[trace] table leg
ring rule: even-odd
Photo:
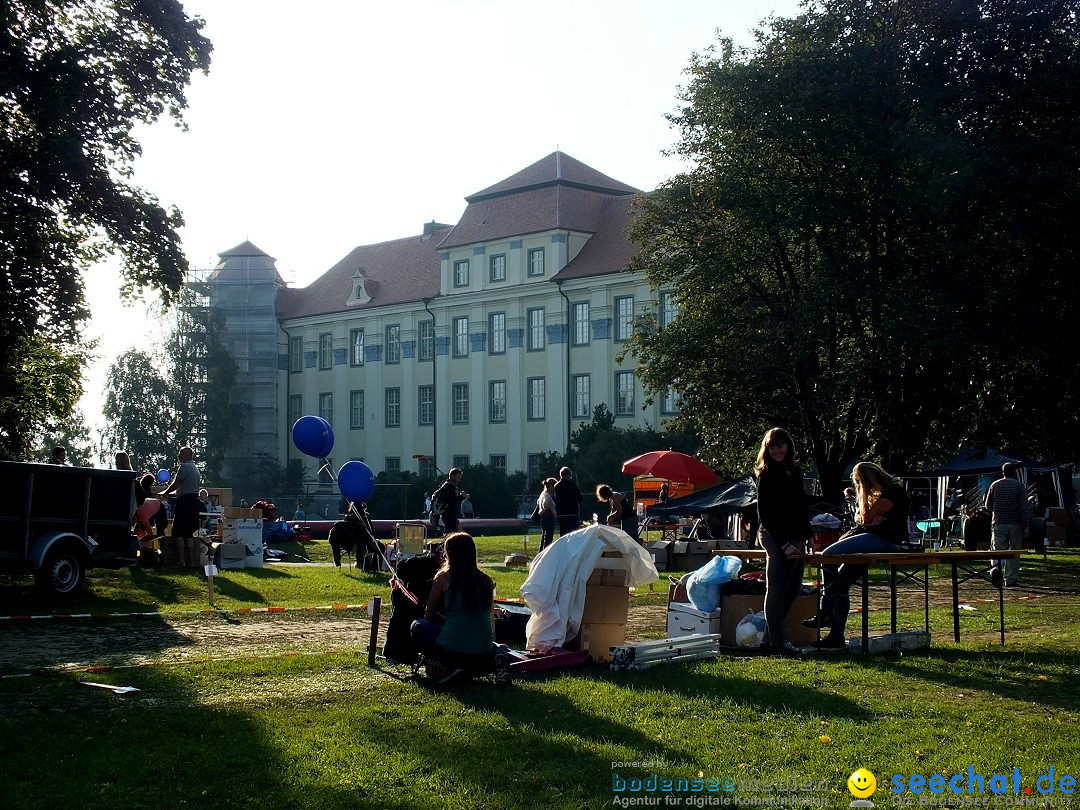
[[[891,633],[895,634],[897,631],[897,581],[896,577],[897,571],[895,565],[890,565],[890,584],[891,606]]]
[[[999,613],[1001,644],[1003,647],[1005,643],[1004,605],[1004,561],[1001,561],[1002,565],[1001,569],[1002,573],[1002,577],[998,581]]]
[[[952,590],[953,612],[954,638],[955,644],[960,642],[959,596],[958,586],[957,561],[951,561]]]
[[[924,607],[925,631],[929,636],[930,630],[929,603],[929,565],[924,565],[922,570],[924,575]]]
[[[864,566],[862,576],[862,642],[864,654],[870,655],[869,642],[869,628],[868,579],[869,566]]]

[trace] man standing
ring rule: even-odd
[[[432,511],[441,517],[444,536],[459,530],[459,508],[462,498],[458,488],[464,472],[458,468],[452,468],[449,473],[447,479],[432,495]]]
[[[189,565],[195,566],[199,564],[199,556],[194,544],[189,544],[188,540],[194,537],[200,526],[200,514],[203,510],[203,505],[198,496],[201,484],[201,475],[193,460],[194,454],[192,448],[185,446],[178,451],[179,466],[176,473],[169,485],[159,496],[166,497],[170,496],[176,498],[173,510],[173,523],[170,541],[166,547],[166,565],[171,567]],[[189,546],[195,554],[193,559],[186,559]]]
[[[1031,510],[1024,487],[1018,479],[1017,465],[1007,462],[1002,467],[1002,478],[992,483],[987,491],[985,506],[992,516],[991,551],[1018,550],[1022,547],[1022,539],[1028,534],[1031,515]],[[991,580],[996,585],[1004,581],[1004,586],[1018,587],[1020,565],[1018,557],[1005,560],[997,560],[991,572]]]
[[[554,498],[560,537],[579,528],[581,524],[580,511],[580,506],[583,499],[582,493],[574,481],[574,473],[569,467],[565,466],[559,470],[559,480],[554,487]]]

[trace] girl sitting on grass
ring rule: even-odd
[[[455,658],[459,664],[462,656],[495,656],[496,683],[506,682],[500,675],[499,649],[494,643],[494,581],[477,567],[476,547],[473,538],[465,532],[455,532],[447,537],[444,543],[445,561],[435,577],[423,619],[413,622],[411,632],[416,645],[425,655],[450,662],[445,673],[440,673],[436,680],[442,683],[454,679],[465,670],[455,664]],[[509,676],[508,661],[504,661],[505,667],[505,679]]]

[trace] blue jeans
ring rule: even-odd
[[[823,566],[824,584],[824,592],[821,609],[822,615],[833,618],[833,628],[830,636],[844,635],[847,620],[850,609],[850,588],[857,581],[861,579],[867,569],[865,565],[842,564],[838,566],[834,565]],[[846,537],[827,547],[821,554],[828,555],[838,555],[860,553],[886,553],[903,551],[900,547],[883,539],[872,533],[864,531]]]

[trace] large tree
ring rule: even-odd
[[[26,458],[35,435],[69,415],[81,390],[81,371],[86,349],[79,332],[87,317],[81,271],[107,252],[116,251],[123,257],[127,293],[147,286],[161,292],[167,304],[180,288],[187,265],[176,229],[182,224],[178,210],[165,210],[151,194],[129,183],[132,161],[141,151],[131,129],[166,114],[179,121],[192,71],[208,69],[212,45],[200,33],[202,21],[188,18],[178,0],[6,0],[0,7],[0,227],[0,445],[0,457]]]
[[[903,473],[968,443],[982,442],[1038,454],[1080,454],[1080,433],[1064,415],[1076,411],[1078,360],[1072,326],[1080,285],[1077,263],[1080,174],[1080,2],[1067,0],[823,0],[808,3],[796,19],[772,19],[751,49],[734,49],[729,40],[692,60],[681,107],[671,118],[681,135],[675,150],[693,166],[643,200],[631,234],[643,247],[635,262],[657,288],[673,290],[680,314],[669,324],[652,324],[634,337],[640,373],[653,392],[673,386],[681,393],[683,419],[696,427],[715,459],[729,466],[744,465],[765,427],[788,426],[802,442],[829,491],[836,494],[843,471],[858,458],[876,457]]]
[[[103,411],[107,424],[102,434],[101,456],[111,466],[114,452],[121,450],[127,451],[135,469],[141,471],[172,467],[178,448],[185,442],[180,435],[176,408],[177,386],[159,370],[160,361],[135,348],[123,353],[109,368],[106,381],[106,394]]]

